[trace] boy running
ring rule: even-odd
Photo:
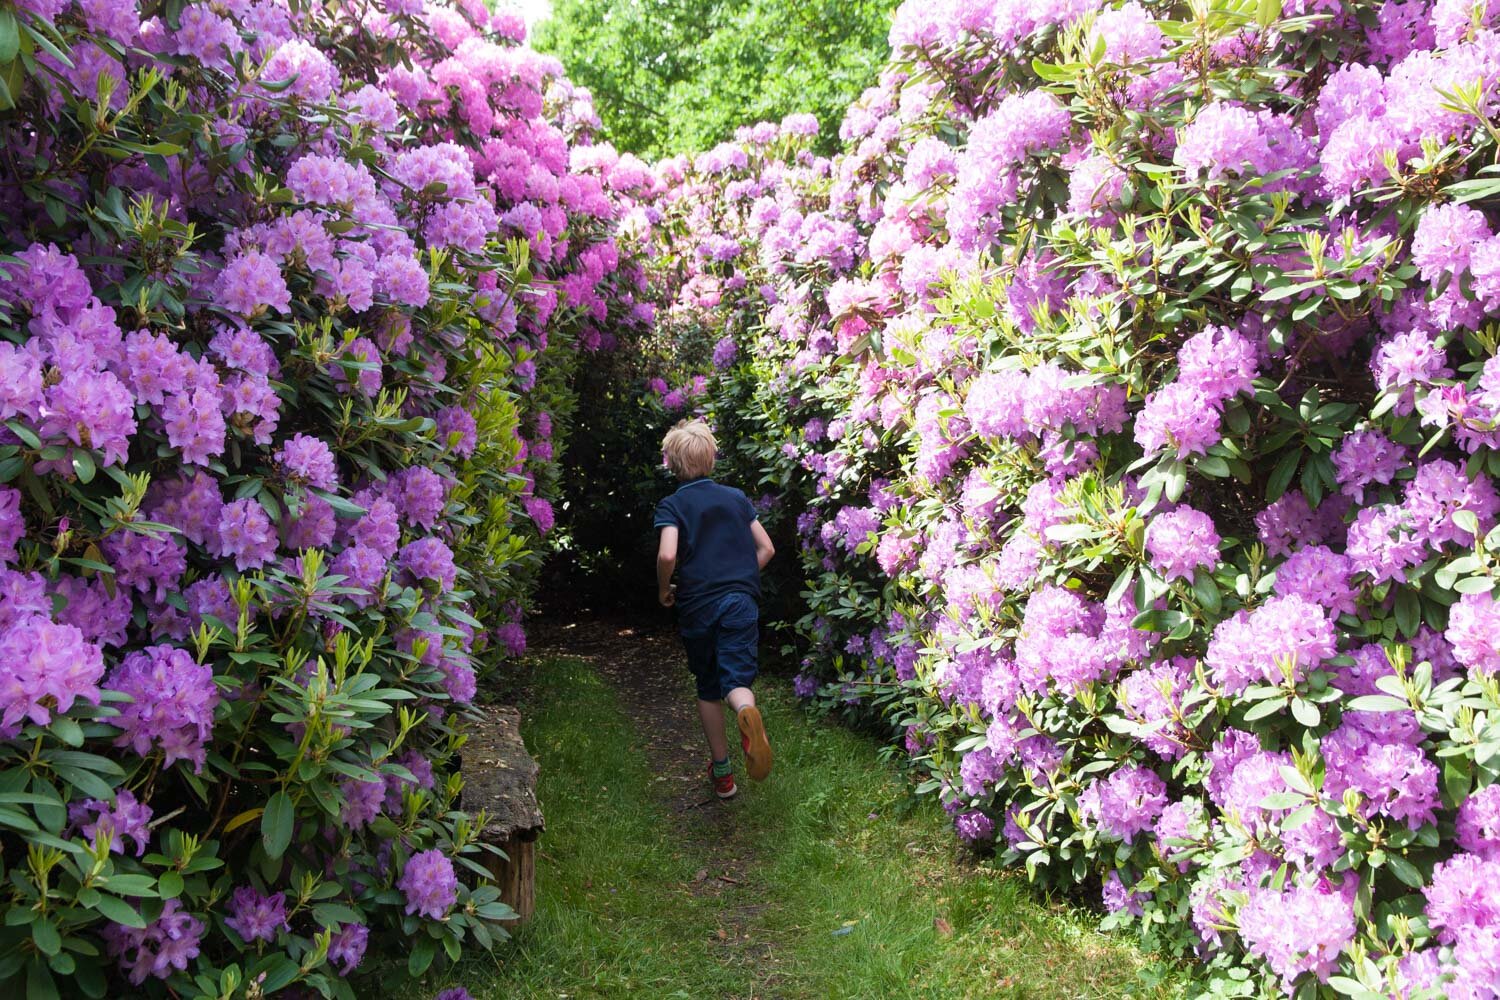
[[[702,420],[681,420],[663,439],[664,462],[682,484],[656,507],[654,525],[660,529],[657,574],[660,604],[679,610],[679,625],[690,669],[696,680],[699,717],[712,755],[708,774],[718,797],[728,799],[737,793],[725,737],[724,700],[736,714],[748,775],[757,782],[766,779],[772,767],[772,754],[751,687],[758,671],[758,605],[761,571],[775,554],[773,546],[744,492],[709,479],[716,460],[716,441]],[[674,570],[680,582],[672,585]]]

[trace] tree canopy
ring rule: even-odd
[[[620,148],[651,157],[703,149],[729,137],[737,126],[801,111],[816,114],[822,127],[822,142],[831,148],[845,107],[874,81],[885,58],[892,0],[556,0],[552,18],[537,27],[535,46],[560,58],[575,81],[590,88],[610,139]]]

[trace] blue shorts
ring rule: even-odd
[[[736,592],[725,595],[701,609],[683,616],[680,627],[689,667],[695,679],[698,699],[705,701],[719,701],[733,688],[751,686],[758,672],[758,607],[751,595]]]

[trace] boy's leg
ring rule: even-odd
[[[711,754],[711,760],[716,764],[727,760],[729,751],[726,735],[717,654],[718,631],[715,623],[704,625],[700,622],[684,623],[681,634],[690,670],[694,676],[699,717]]]
[[[726,691],[731,708],[735,711],[746,760],[747,771],[753,780],[764,780],[771,770],[772,753],[751,687],[758,671],[758,608],[749,595],[735,594],[723,601],[717,626],[718,638],[716,649],[720,687]]]
[[[729,750],[725,727],[724,705],[722,701],[705,701],[700,698],[697,703],[699,718],[711,752],[713,761],[718,762],[727,759]]]

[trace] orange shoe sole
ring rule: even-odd
[[[766,734],[762,718],[756,706],[745,706],[737,715],[738,727],[742,737],[742,745],[745,754],[747,775],[754,781],[763,781],[771,773],[773,756]]]

